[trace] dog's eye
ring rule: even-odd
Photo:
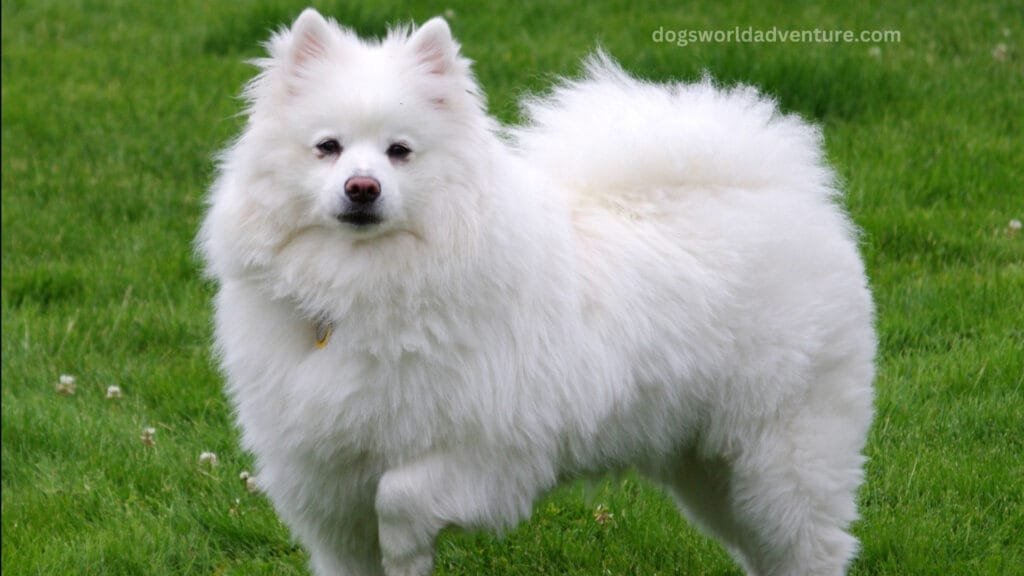
[[[407,159],[411,152],[411,149],[405,145],[400,143],[395,143],[390,145],[387,151],[387,156],[393,160],[403,160]]]
[[[342,150],[342,147],[338,140],[331,138],[323,140],[316,145],[316,149],[321,156],[335,156],[340,154]]]

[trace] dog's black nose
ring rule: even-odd
[[[380,184],[375,178],[362,176],[356,176],[348,179],[345,184],[345,193],[352,203],[357,204],[369,204],[374,202],[380,195]]]

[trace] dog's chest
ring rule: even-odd
[[[481,363],[468,348],[458,343],[444,340],[436,333],[422,326],[415,329],[397,329],[385,335],[352,330],[350,326],[342,324],[335,327],[325,346],[312,352],[279,384],[287,396],[295,399],[280,423],[280,439],[315,457],[333,460],[354,455],[370,455],[387,459],[399,458],[462,440],[479,428],[487,410],[471,383],[483,378]]]

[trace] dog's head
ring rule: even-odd
[[[248,87],[251,122],[247,137],[255,147],[263,146],[264,169],[281,179],[280,192],[295,195],[290,201],[305,204],[302,215],[324,226],[328,222],[346,235],[363,239],[398,230],[416,233],[423,227],[444,224],[420,220],[433,214],[432,204],[459,201],[444,194],[453,178],[458,179],[461,156],[472,155],[479,133],[486,130],[487,119],[467,60],[461,57],[446,21],[435,17],[417,29],[396,28],[380,41],[366,41],[308,8],[289,29],[276,34],[268,44],[270,58],[260,61],[263,71]]]
[[[241,137],[221,157],[220,174],[211,194],[211,206],[199,241],[213,276],[256,273],[292,287],[279,289],[293,293],[297,286],[337,286],[349,282],[343,278],[372,271],[392,274],[420,258],[410,246],[420,246],[443,256],[479,229],[477,204],[484,189],[488,146],[494,146],[494,131],[472,73],[445,21],[437,17],[418,28],[393,28],[382,41],[365,41],[311,9],[303,12],[292,26],[275,34],[267,44],[268,56],[257,61],[262,71],[246,88],[248,123]],[[364,267],[352,260],[369,258]]]

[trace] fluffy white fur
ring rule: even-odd
[[[503,133],[486,114],[480,92],[444,21],[435,18],[416,30],[397,29],[381,42],[366,42],[309,9],[291,27],[273,37],[261,73],[248,87],[249,120],[243,134],[223,155],[199,243],[219,290],[216,300],[216,340],[246,447],[257,455],[259,483],[310,555],[319,576],[429,575],[435,537],[444,526],[504,528],[529,516],[533,502],[561,479],[634,466],[670,492],[690,519],[720,541],[751,575],[843,574],[858,545],[847,529],[856,516],[855,493],[862,480],[862,449],[872,414],[873,338],[872,307],[853,227],[836,203],[835,179],[823,160],[819,132],[749,88],[721,89],[711,83],[660,85],[633,79],[602,54],[590,59],[584,76],[526,104],[526,124]],[[379,224],[360,226],[339,222],[346,180],[356,174],[380,181]],[[335,329],[325,349],[314,346],[316,326],[330,321]],[[345,148],[336,156],[322,156],[316,145],[333,137]],[[389,159],[386,149],[396,141],[413,150],[406,160]]]

